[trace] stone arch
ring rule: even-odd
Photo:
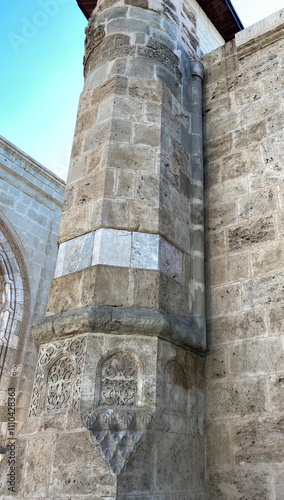
[[[0,414],[5,416],[5,395],[8,391],[8,387],[14,387],[16,396],[16,433],[25,419],[24,412],[28,413],[28,408],[23,406],[20,402],[21,410],[21,419],[17,412],[19,395],[21,394],[23,383],[22,372],[25,361],[29,330],[31,300],[30,297],[30,286],[27,268],[21,243],[16,233],[4,215],[0,211],[0,377],[2,397],[2,402],[0,408]],[[0,442],[1,453],[0,454],[0,460],[4,457],[6,444],[7,422],[1,422],[3,431]]]
[[[0,302],[0,379],[5,369],[5,362],[9,346],[16,350],[14,365],[20,364],[23,352],[23,337],[27,330],[30,317],[30,287],[27,269],[20,241],[7,220],[1,212],[0,217],[0,293],[1,297]],[[7,370],[6,375],[8,376],[14,374]]]
[[[184,370],[180,364],[174,359],[173,359],[166,364],[165,369],[165,373],[164,378],[165,382],[176,386],[182,387],[187,389],[188,387],[188,383],[186,374]]]

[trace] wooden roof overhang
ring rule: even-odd
[[[196,0],[216,28],[223,38],[228,41],[234,38],[235,34],[244,28],[230,0]],[[87,19],[89,18],[98,1],[94,0],[77,0],[78,5]]]

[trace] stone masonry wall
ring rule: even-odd
[[[8,387],[16,387],[16,423],[21,425],[27,418],[37,357],[36,350],[30,332],[30,327],[43,319],[46,307],[50,282],[53,277],[57,250],[57,238],[65,185],[61,180],[0,136],[0,290],[4,297],[0,302],[0,360],[1,372],[0,409],[0,444],[4,449],[7,430],[7,417]],[[12,291],[4,293],[5,286]]]
[[[209,348],[207,358],[207,475],[210,500],[237,498],[253,500],[283,500],[284,462],[283,448],[284,442],[284,339],[283,335],[284,315],[284,215],[283,110],[284,10],[236,35],[236,39],[202,58],[205,68],[204,118],[206,142],[205,146],[206,218],[207,235],[206,252],[207,307]]]

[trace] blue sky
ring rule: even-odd
[[[87,21],[79,9],[75,0],[0,0],[1,11],[0,22],[0,55],[1,59],[0,100],[0,134],[62,178],[66,179],[74,131],[79,97],[83,86],[83,75],[84,29]],[[283,0],[231,0],[246,27],[283,7]]]

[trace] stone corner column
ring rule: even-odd
[[[140,496],[146,499],[205,499],[203,420],[204,405],[203,382],[203,354],[206,347],[204,301],[203,242],[203,178],[201,105],[202,65],[192,61],[184,48],[178,28],[180,13],[158,3],[154,9],[123,5],[108,7],[99,2],[91,17],[86,31],[85,84],[81,97],[59,237],[59,249],[55,277],[51,285],[46,321],[34,330],[34,338],[40,350],[30,415],[20,438],[26,450],[25,472],[22,476],[21,489],[24,498],[55,497],[130,499]]]

